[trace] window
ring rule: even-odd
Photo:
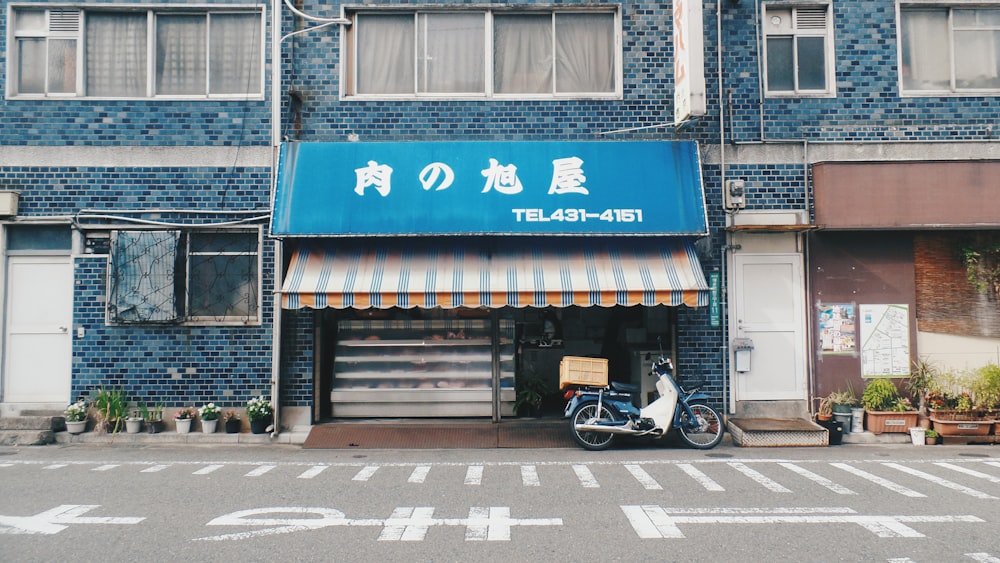
[[[182,12],[161,10],[119,11],[104,8],[89,10],[66,8],[15,8],[13,12],[14,30],[12,76],[8,83],[12,96],[142,98],[165,96],[190,98],[262,96],[263,88],[263,15],[261,11],[222,11],[186,10]]]
[[[620,97],[620,54],[617,13],[609,11],[574,12],[452,11],[383,12],[363,11],[353,14],[354,22],[347,34],[347,96],[456,97]]]
[[[1000,8],[932,8],[923,6],[918,8],[900,8],[900,27],[901,79],[903,92],[926,94],[996,91],[1000,89]]]
[[[765,89],[768,95],[787,96],[820,95],[825,96],[833,94],[834,75],[831,16],[828,5],[802,7],[764,6]]]
[[[114,231],[111,237],[108,314],[111,323],[171,323],[186,322],[244,323],[257,321],[259,308],[259,233],[255,231],[200,231],[184,232],[172,231]]]

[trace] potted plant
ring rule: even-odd
[[[180,409],[175,415],[176,429],[177,433],[185,434],[190,432],[191,425],[196,415],[196,408],[189,406]]]
[[[514,405],[514,411],[522,416],[538,416],[543,399],[548,391],[548,387],[543,379],[533,374],[527,374],[519,383]]]
[[[889,378],[872,378],[867,384],[862,396],[862,404],[864,405],[867,419],[867,429],[876,434],[880,434],[884,432],[899,433],[909,433],[909,428],[917,426],[918,413],[911,403],[909,399],[901,396],[895,384]]]
[[[925,443],[928,445],[935,445],[939,443],[941,439],[939,433],[933,429],[926,429],[925,434]]]
[[[247,415],[250,421],[251,428],[251,432],[255,434],[261,434],[265,432],[270,424],[273,414],[273,407],[270,402],[262,396],[258,396],[249,400],[247,404]]]
[[[162,417],[162,413],[164,407],[162,403],[158,403],[151,409],[144,404],[140,404],[140,410],[148,432],[154,434],[164,431],[164,423]]]
[[[140,408],[132,408],[130,411],[125,421],[126,432],[130,434],[135,434],[141,432],[143,421],[143,417]]]
[[[234,410],[227,410],[224,416],[225,433],[239,433],[241,430],[241,420],[239,414]]]
[[[74,403],[70,404],[64,412],[66,421],[67,431],[72,434],[80,434],[86,430],[87,420],[87,413],[88,407],[86,401],[80,399]]]
[[[817,421],[822,422],[828,422],[833,419],[832,401],[830,396],[821,398],[816,414]]]
[[[208,403],[199,409],[199,414],[202,421],[202,431],[206,434],[211,434],[215,432],[218,421],[220,410],[214,403]]]
[[[121,428],[127,413],[128,403],[126,396],[123,390],[119,388],[107,388],[101,387],[96,391],[91,401],[97,423],[109,433],[117,433]]]

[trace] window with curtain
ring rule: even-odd
[[[259,97],[263,95],[263,23],[261,10],[178,10],[173,9],[121,10],[103,6],[87,10],[64,8],[55,9],[17,8],[13,9],[14,35],[12,63],[8,68],[16,96],[64,96],[118,98],[145,98],[161,96],[193,98],[206,97]]]
[[[832,25],[829,5],[790,7],[786,5],[765,5],[763,10],[765,79],[765,92],[771,96],[828,96],[833,94],[833,54]]]
[[[903,7],[900,12],[900,72],[903,93],[931,94],[991,91],[1000,90],[1000,8],[971,7],[967,8],[921,7]]]
[[[222,231],[115,231],[111,233],[111,247],[109,255],[108,318],[110,323],[121,324],[189,323],[210,324],[243,324],[259,321],[259,254],[260,240],[259,231],[230,230]]]
[[[524,97],[610,97],[620,95],[620,56],[616,49],[618,34],[617,13],[610,11],[573,12],[567,11],[535,11],[528,13],[498,10],[472,10],[463,12],[445,11],[383,12],[363,11],[355,14],[347,37],[354,55],[348,59],[352,88],[348,96],[457,96],[484,97],[501,96]]]

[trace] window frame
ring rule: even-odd
[[[957,83],[955,57],[955,34],[954,11],[966,9],[987,9],[1000,10],[1000,3],[993,0],[952,0],[948,1],[934,0],[896,0],[897,48],[897,80],[899,96],[906,98],[987,96],[1000,95],[1000,88],[983,88],[959,87]],[[904,61],[903,12],[908,11],[942,11],[946,12],[949,73],[949,84],[947,89],[906,89],[903,75]]]
[[[761,49],[760,64],[761,74],[760,81],[766,98],[834,98],[837,94],[835,44],[832,2],[815,2],[811,3],[774,1],[761,4]],[[824,50],[823,56],[825,65],[824,74],[826,85],[824,89],[808,89],[799,87],[800,74],[798,59],[798,38],[822,38]],[[768,55],[768,39],[789,36],[792,40],[792,77],[794,86],[792,90],[771,88],[769,84]],[[800,9],[825,9],[825,27],[821,30],[813,28],[799,29],[796,25],[797,14]],[[776,11],[788,11],[791,19],[791,28],[770,32],[768,28]]]
[[[344,6],[344,14],[353,23],[345,27],[340,39],[341,53],[339,100],[344,101],[369,101],[392,100],[398,101],[449,100],[606,100],[623,99],[624,70],[623,65],[622,11],[620,6],[566,6],[554,7],[548,4],[543,8],[524,6],[509,8],[494,6],[479,6],[467,8],[455,5],[437,6],[378,7],[369,5]],[[484,56],[485,60],[485,91],[470,93],[445,93],[357,94],[358,55],[356,25],[357,17],[367,14],[390,15],[412,15],[416,20],[418,15],[429,13],[483,13],[485,18]],[[606,14],[612,16],[614,36],[612,48],[614,52],[613,91],[608,92],[538,93],[497,93],[494,84],[494,63],[492,54],[494,42],[494,15],[522,15],[546,14],[554,16],[561,14]],[[414,66],[419,57],[414,53]],[[553,90],[557,87],[553,80]]]
[[[114,272],[118,267],[114,264],[115,254],[111,249],[107,254],[107,272],[105,321],[108,326],[159,326],[166,325],[189,326],[261,326],[264,304],[262,300],[263,278],[263,232],[260,227],[250,228],[206,228],[181,229],[176,251],[176,263],[172,266],[175,315],[174,320],[150,321],[125,321],[114,318],[110,308],[116,304],[113,299]],[[256,295],[256,307],[252,313],[245,315],[216,316],[212,315],[191,315],[191,289],[192,256],[218,256],[220,255],[240,255],[253,256],[255,261],[254,283]],[[254,250],[245,252],[215,251],[191,253],[191,234],[199,235],[224,234],[242,234],[253,240]],[[146,229],[153,231],[166,231],[175,229]],[[109,234],[117,230],[125,231],[130,229],[112,229]]]
[[[54,100],[262,100],[266,95],[267,53],[268,43],[267,6],[258,4],[205,5],[177,6],[150,4],[66,4],[54,5],[33,3],[13,3],[8,5],[7,13],[8,29],[6,79],[5,95],[9,99]],[[195,94],[158,94],[155,85],[157,75],[156,52],[157,16],[162,15],[183,15],[203,15],[208,19],[213,14],[252,14],[258,16],[260,34],[257,76],[253,80],[257,92],[243,93],[211,93],[211,67],[206,66],[205,93]],[[90,95],[86,94],[87,71],[87,14],[99,13],[106,14],[115,12],[132,14],[144,12],[146,16],[146,61],[145,94],[141,96],[111,95]],[[75,43],[75,91],[71,93],[46,91],[41,93],[22,93],[17,90],[20,77],[19,58],[19,41],[23,38],[72,39]],[[35,33],[17,33],[15,21],[20,12],[42,11],[45,15],[46,29]],[[60,10],[79,11],[78,28],[74,31],[53,31],[48,28],[51,12]],[[205,50],[206,65],[211,64],[211,44],[206,41]],[[210,40],[210,29],[205,36]]]

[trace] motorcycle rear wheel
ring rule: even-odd
[[[599,432],[581,432],[576,429],[576,425],[590,423],[600,420],[614,420],[614,415],[603,403],[598,410],[598,402],[586,402],[577,407],[570,417],[570,432],[577,444],[588,450],[597,451],[608,449],[615,440],[615,434]]]
[[[699,424],[689,427],[685,425],[690,421],[686,414],[681,415],[682,420],[677,429],[682,439],[691,447],[697,449],[712,449],[723,439],[724,427],[722,419],[719,413],[705,403],[692,403],[689,405]]]

